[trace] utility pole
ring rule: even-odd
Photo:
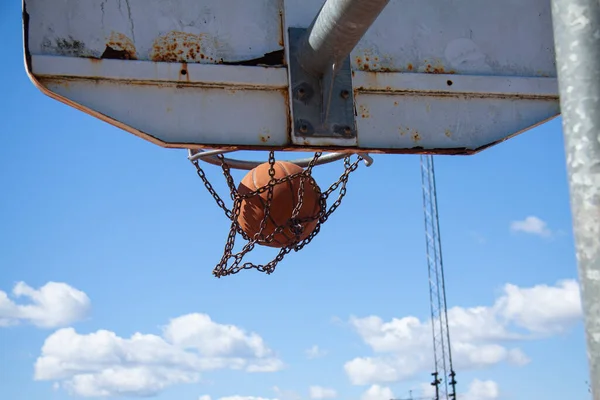
[[[444,273],[438,212],[434,163],[432,155],[421,155],[420,157],[426,245],[426,255],[428,270],[434,360],[434,370],[432,374],[433,380],[431,385],[435,387],[435,400],[456,400],[455,375],[457,374],[453,371],[447,311]]]
[[[600,3],[596,0],[551,0],[556,54],[556,61],[565,144],[565,148],[578,267],[587,342],[587,354],[590,371],[590,381],[593,400],[600,399],[600,289],[600,242],[598,238],[600,231],[600,146],[599,138],[600,124],[600,37],[597,32],[600,27]]]

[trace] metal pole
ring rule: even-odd
[[[552,0],[552,11],[561,107],[570,192],[576,250],[587,341],[587,355],[589,363],[593,400],[600,400],[600,2],[596,0]]]
[[[298,60],[303,69],[308,72],[319,76],[331,69],[334,65],[339,66],[340,62],[347,57],[377,18],[390,0],[327,0],[307,30],[300,46]]]

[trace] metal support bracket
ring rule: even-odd
[[[345,57],[340,65],[333,65],[321,76],[309,73],[301,67],[298,57],[301,42],[307,29],[302,28],[289,28],[289,42],[288,65],[290,89],[290,105],[293,124],[292,135],[292,143],[297,144],[308,145],[357,146],[357,132],[355,120],[354,99],[352,85],[352,75],[349,55]]]

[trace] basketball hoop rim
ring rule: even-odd
[[[222,149],[206,150],[194,150],[188,149],[188,160],[192,162],[200,160],[210,164],[220,166],[222,161],[216,155],[238,151],[236,150],[226,150]],[[223,160],[230,168],[242,170],[251,170],[264,163],[263,162],[255,161],[243,160],[225,157]],[[341,160],[350,155],[346,153],[329,153],[319,158],[314,165],[322,165]],[[302,168],[306,168],[314,158],[312,157],[305,158],[302,158],[284,161],[292,163]],[[363,159],[367,167],[373,163],[373,159],[366,153],[358,153]]]

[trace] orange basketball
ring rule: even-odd
[[[295,235],[288,225],[299,199],[299,190],[302,177],[298,176],[292,180],[275,185],[273,189],[273,196],[268,219],[261,236],[266,237],[273,233],[278,226],[286,225],[281,233],[274,235],[272,242],[256,241],[262,245],[280,248],[290,245],[295,241]],[[260,226],[265,214],[265,209],[268,193],[268,189],[262,193],[242,200],[238,222],[243,231],[251,238],[260,231]],[[320,200],[321,192],[319,187],[308,179],[304,178],[304,193],[302,206],[297,216],[298,219],[311,218],[316,218],[320,212]],[[270,180],[269,171],[270,167],[269,163],[263,163],[249,172],[238,185],[238,192],[242,195],[250,193],[268,184]],[[275,179],[281,179],[286,176],[302,172],[302,168],[292,163],[278,160],[274,165]],[[306,238],[313,232],[319,220],[302,223],[303,230],[300,236],[300,241]]]

